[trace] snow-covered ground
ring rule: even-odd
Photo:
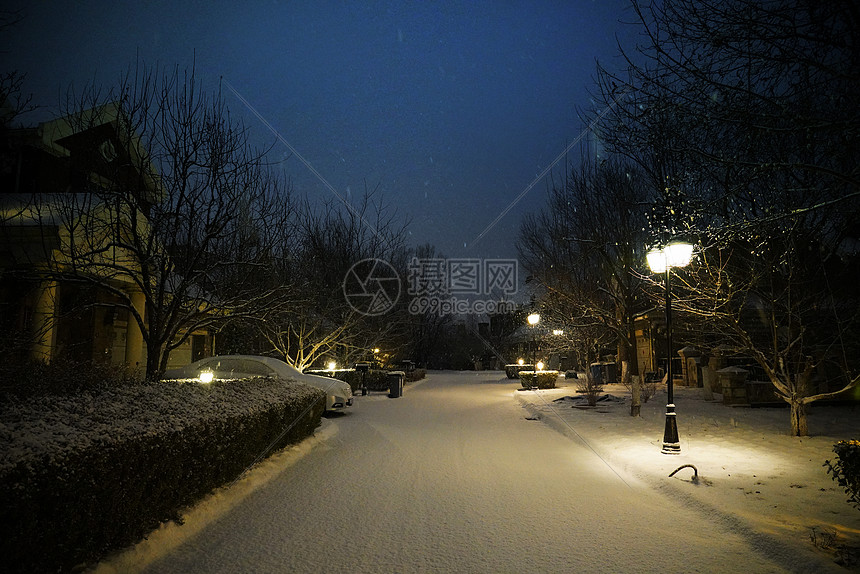
[[[681,455],[661,454],[666,398],[664,388],[643,405],[640,418],[629,417],[630,392],[621,385],[606,385],[603,393],[611,396],[594,408],[584,408],[574,379],[559,379],[559,389],[514,392],[530,417],[541,420],[576,441],[585,441],[609,466],[623,475],[628,473],[653,485],[665,494],[732,524],[762,546],[777,544],[808,548],[810,552],[839,559],[840,547],[848,547],[855,568],[860,568],[860,511],[846,502],[847,496],[822,466],[826,459],[834,460],[833,444],[840,440],[860,438],[860,405],[847,406],[811,405],[808,437],[789,436],[789,413],[787,408],[728,407],[717,401],[704,401],[702,389],[675,387],[675,400],[681,446]],[[696,466],[699,481],[693,481],[694,471],[686,467],[669,479],[668,474],[686,463]],[[812,537],[823,547],[835,536],[831,549],[817,549]]]
[[[404,397],[393,401],[381,393],[357,398],[358,406],[345,416],[327,419],[314,437],[274,455],[185,514],[183,525],[168,523],[140,543],[101,562],[96,572],[231,572],[235,571],[370,572],[624,571],[755,572],[841,572],[832,552],[814,547],[811,532],[834,533],[840,545],[860,546],[860,514],[821,467],[836,440],[858,436],[859,407],[813,407],[809,438],[788,437],[788,410],[733,408],[703,401],[698,390],[681,388],[676,392],[682,455],[660,455],[666,393],[644,404],[641,418],[628,417],[629,401],[622,386],[606,387],[618,399],[591,410],[572,408],[565,396],[576,396],[574,381],[559,380],[562,388],[535,392],[516,390],[519,384],[496,373],[431,373],[425,381],[407,386]],[[688,468],[669,478],[668,474],[682,464],[695,464],[700,474],[696,485]]]

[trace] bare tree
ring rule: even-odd
[[[285,186],[267,167],[262,153],[252,149],[242,124],[232,119],[219,92],[205,92],[193,69],[161,71],[138,65],[107,90],[88,85],[79,95],[68,94],[63,118],[52,124],[55,144],[65,149],[71,186],[63,190],[37,189],[28,200],[28,210],[23,217],[43,231],[42,275],[55,280],[84,282],[111,294],[130,314],[129,324],[138,327],[147,351],[145,376],[156,379],[166,367],[170,352],[194,332],[237,318],[257,314],[278,295],[267,278],[271,261],[278,256],[279,238],[289,207]]]
[[[399,301],[379,317],[357,307],[346,297],[344,284],[352,267],[366,260],[378,260],[403,276],[405,268],[404,228],[406,223],[390,207],[378,202],[374,193],[366,193],[358,203],[347,206],[330,202],[317,207],[306,201],[294,220],[296,235],[293,251],[278,263],[294,298],[265,321],[257,323],[260,332],[278,355],[301,370],[327,357],[346,364],[365,358],[372,349],[384,345],[389,353],[397,343],[402,325],[403,300]]]
[[[689,0],[673,0],[647,4],[632,2],[641,34],[636,50],[623,50],[628,66],[622,74],[599,67],[598,98],[612,109],[601,123],[601,138],[611,149],[640,160],[658,184],[688,185],[687,178],[709,179],[711,192],[729,202],[745,195],[748,181],[769,179],[775,173],[814,174],[821,186],[840,191],[835,198],[860,191],[860,169],[856,163],[860,96],[860,54],[857,49],[860,13],[852,0],[838,0],[824,4],[793,0],[731,0],[724,2]]]
[[[791,405],[792,434],[806,434],[805,405],[834,393],[813,386],[827,378],[825,365],[838,364],[847,387],[856,382],[857,367],[852,360],[856,338],[849,335],[857,319],[857,294],[846,288],[857,256],[844,242],[857,221],[860,174],[857,158],[860,129],[860,53],[856,48],[860,15],[854,2],[841,0],[824,4],[783,0],[770,2],[668,0],[656,4],[633,3],[642,33],[637,53],[626,52],[628,67],[622,74],[599,69],[598,91],[604,104],[614,104],[601,125],[602,141],[612,150],[635,159],[649,173],[656,199],[648,220],[657,237],[684,234],[701,240],[700,258],[688,272],[679,272],[690,287],[678,304],[697,317],[712,336],[752,355],[771,381],[779,395]]]
[[[16,70],[2,70],[0,74],[0,130],[8,129],[17,117],[24,113],[31,111],[35,109],[32,99],[32,95],[25,92],[23,88],[25,79],[25,75]],[[23,18],[21,11],[0,10],[0,32],[12,27],[19,23]]]
[[[414,361],[420,366],[426,368],[436,363],[446,336],[450,331],[453,323],[453,317],[434,310],[413,305],[409,305],[406,321],[406,339],[407,343],[404,353],[409,359]],[[410,260],[439,260],[444,259],[444,255],[437,252],[435,246],[429,244],[425,244],[413,249],[408,254]],[[407,280],[407,297],[410,295]]]
[[[558,322],[579,325],[580,336],[587,334],[589,339],[602,340],[601,336],[594,336],[595,327],[600,326],[614,335],[623,381],[628,385],[632,375],[637,373],[633,319],[641,289],[641,282],[633,272],[640,265],[644,234],[645,188],[640,170],[617,160],[604,160],[597,164],[587,163],[571,171],[563,187],[552,189],[547,207],[539,216],[526,219],[522,227],[518,246],[524,266],[547,291],[540,307],[554,315]],[[595,348],[590,341],[587,349]]]
[[[779,219],[770,223],[770,228],[763,232],[761,222],[757,222],[756,242],[736,242],[704,245],[690,269],[678,272],[676,307],[688,317],[696,317],[711,340],[751,355],[773,385],[777,395],[789,404],[791,431],[796,437],[808,434],[807,407],[811,402],[834,397],[860,383],[860,343],[856,336],[860,321],[860,293],[857,283],[860,261],[851,232],[845,227],[840,234],[828,231],[839,217],[824,210],[815,210],[800,217]]]

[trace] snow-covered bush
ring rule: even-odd
[[[837,456],[836,462],[826,460],[824,464],[834,480],[842,487],[848,495],[848,502],[860,510],[860,441],[855,440],[837,442],[833,449]]]
[[[585,378],[577,378],[577,392],[583,393],[589,406],[596,406],[598,398],[603,391],[603,385],[588,372]]]
[[[414,369],[407,372],[405,378],[406,382],[413,382],[421,380],[426,377],[426,369]]]
[[[536,387],[539,389],[550,389],[556,387],[556,383],[559,373],[553,370],[554,371],[538,371],[535,378],[535,371],[519,371],[519,377],[523,388],[529,388]]]
[[[4,562],[22,572],[69,570],[78,564],[92,561],[112,549],[135,542],[160,523],[178,516],[179,512],[215,488],[228,483],[271,452],[310,435],[319,424],[324,405],[324,392],[309,386],[272,379],[251,379],[205,385],[195,382],[152,382],[67,396],[40,395],[26,400],[7,395],[0,407],[0,503],[5,518],[0,523],[0,547]]]
[[[135,385],[141,382],[131,373],[114,365],[103,365],[90,362],[78,362],[66,360],[56,360],[49,363],[38,361],[31,361],[20,363],[9,362],[0,365],[0,395],[10,395],[20,398],[49,395],[69,395]]]

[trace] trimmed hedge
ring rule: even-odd
[[[415,382],[424,379],[426,376],[426,369],[413,369],[413,370],[406,372],[406,376],[405,378],[406,382]]]
[[[827,472],[832,474],[832,479],[842,486],[849,497],[848,502],[860,510],[860,441],[856,440],[842,441],[835,444],[833,450],[837,455],[837,460],[833,463],[827,459],[824,464],[827,468]]]
[[[536,386],[539,389],[547,389],[556,388],[556,382],[559,374],[558,371],[538,371],[536,379],[535,381],[535,371],[520,371],[519,376],[522,387],[528,389]]]
[[[242,472],[272,452],[305,438],[319,425],[324,406],[324,392],[308,386],[270,379],[254,379],[208,384],[167,381],[74,396],[50,396],[4,403],[0,412],[0,443],[5,445],[0,457],[0,507],[4,517],[0,526],[0,550],[9,572],[69,571],[137,541],[164,521],[179,518],[180,512],[216,488],[234,481]]]
[[[387,377],[389,371],[383,370],[370,370],[364,374],[367,387],[369,391],[376,391],[380,392],[389,390],[389,383]],[[335,371],[334,377],[345,382],[350,385],[353,394],[357,394],[362,389],[362,373],[351,369]],[[427,372],[423,369],[415,369],[406,373],[405,382],[414,382],[425,378]]]
[[[362,375],[364,375],[368,390],[373,391],[387,391],[389,387],[387,379],[387,371],[379,370],[373,370],[363,373],[354,370],[336,371],[335,377],[349,384],[354,395],[362,389]]]

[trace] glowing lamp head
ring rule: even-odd
[[[517,362],[518,362],[518,365],[524,365],[524,359],[520,358],[519,358]]]
[[[646,256],[649,267],[653,273],[661,274],[665,272],[667,267],[666,257],[664,251],[661,249],[655,249],[648,252]]]
[[[535,325],[539,323],[540,319],[540,315],[537,313],[531,313],[527,318],[529,324],[531,325]]]
[[[649,267],[653,273],[664,273],[667,269],[687,266],[691,262],[694,245],[684,242],[676,241],[668,244],[662,249],[654,249],[648,252],[646,256]]]
[[[671,267],[685,267],[690,263],[692,256],[694,246],[688,243],[676,241],[668,244],[664,249],[667,264]]]
[[[332,361],[331,360],[328,364],[328,370],[334,371],[336,367],[336,362]]]
[[[539,361],[536,366],[536,370],[539,371],[543,371],[544,367],[544,363]]]
[[[200,382],[205,383],[211,383],[214,378],[214,373],[210,371],[204,371],[200,373],[198,378]]]

